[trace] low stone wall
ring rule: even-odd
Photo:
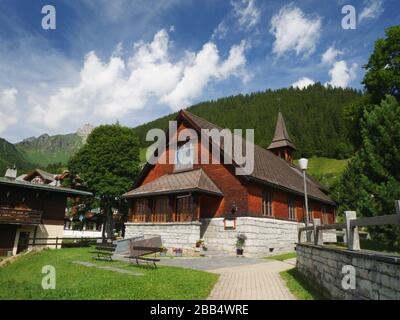
[[[297,244],[297,266],[298,270],[320,288],[321,288],[333,299],[363,300],[400,299],[400,256],[395,256],[373,252],[357,251],[352,251],[345,249],[307,244]],[[356,278],[355,285],[355,289],[343,289],[342,284],[342,280],[346,274],[342,273],[342,269],[345,265],[354,267]]]
[[[245,256],[263,256],[286,252],[294,251],[298,235],[298,226],[304,226],[304,224],[295,222],[275,219],[247,217],[236,217],[236,229],[232,230],[224,230],[224,218],[202,219],[201,234],[209,250],[232,255],[236,255],[236,236],[239,234],[245,234],[247,238],[244,249]]]
[[[169,248],[179,247],[185,249],[186,253],[194,252],[196,241],[203,238],[209,254],[215,254],[236,255],[236,236],[244,233],[247,237],[244,250],[246,256],[260,256],[273,255],[278,253],[291,252],[295,250],[295,244],[298,239],[298,227],[303,226],[305,224],[292,221],[281,220],[269,218],[241,217],[236,217],[236,229],[232,230],[225,230],[224,225],[224,218],[217,218],[203,219],[199,222],[183,223],[126,223],[125,238],[130,238],[140,236],[160,235],[162,239],[163,245]],[[336,233],[324,232],[324,242],[336,242]]]
[[[200,238],[200,222],[191,222],[187,223],[125,223],[125,238],[130,238],[140,236],[145,236],[157,235],[161,236],[163,246],[170,248],[181,248],[186,250],[193,251],[196,243]]]

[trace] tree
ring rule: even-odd
[[[348,138],[348,129],[343,118],[343,107],[362,96],[361,92],[350,88],[338,88],[326,87],[319,82],[302,90],[292,88],[288,88],[231,96],[212,101],[206,101],[190,107],[186,110],[224,128],[236,129],[255,128],[255,143],[267,149],[273,138],[278,111],[282,112],[290,135],[298,151],[294,154],[296,158],[303,156],[309,157],[314,156],[322,156],[332,158],[337,157],[348,157],[351,152],[351,142]],[[147,131],[152,128],[168,129],[168,120],[174,120],[176,113],[155,120],[134,128],[141,142],[141,146],[146,147],[152,143],[145,141]]]
[[[334,194],[339,205],[339,212],[346,210],[355,210],[364,217],[395,213],[394,201],[400,199],[400,104],[394,97],[389,95],[371,111],[365,111],[360,125],[361,129],[362,147],[348,165]],[[400,228],[397,226],[369,227],[372,237],[392,245],[400,245]]]
[[[105,225],[102,232],[107,231],[108,237],[112,236],[112,208],[123,208],[123,203],[120,199],[121,195],[131,189],[134,181],[139,171],[139,142],[132,129],[115,124],[111,125],[103,125],[96,128],[89,136],[85,145],[69,161],[68,166],[71,172],[71,177],[78,175],[85,183],[90,191],[93,192],[105,214]]]
[[[356,149],[359,149],[361,145],[360,126],[361,120],[365,111],[371,111],[384,98],[386,94],[390,94],[400,101],[400,26],[393,26],[385,30],[386,38],[382,39],[378,39],[375,43],[374,50],[369,59],[367,64],[364,66],[366,73],[362,82],[366,91],[366,95],[344,107],[343,115],[349,127],[349,137]]]
[[[373,103],[379,103],[384,98],[386,94],[390,94],[400,101],[400,26],[393,26],[385,30],[386,38],[384,39],[378,39],[375,44],[374,51],[370,57],[367,64],[363,67],[366,69],[366,73],[362,83],[363,83],[367,91],[371,96]]]

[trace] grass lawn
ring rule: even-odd
[[[342,160],[328,158],[322,157],[311,157],[309,161],[307,173],[314,177],[323,184],[329,187],[338,179],[339,179],[346,166],[348,162],[346,159]],[[298,160],[295,160],[295,163],[298,164]]]
[[[283,261],[289,259],[296,258],[297,256],[296,252],[289,252],[291,253],[287,253],[278,255],[268,256],[264,257],[265,259],[269,259]]]
[[[324,300],[323,295],[314,289],[305,278],[298,272],[296,268],[294,268],[286,271],[280,272],[280,275],[285,282],[290,292],[299,300]]]
[[[379,251],[377,252],[393,253],[400,254],[400,248],[398,247],[386,245],[373,240],[368,240],[360,239],[360,245],[361,249],[366,250]]]
[[[400,250],[399,247],[390,246],[373,240],[364,239],[360,239],[360,246],[362,250],[367,250],[380,252],[394,254],[400,254]],[[338,243],[330,245],[330,246],[343,248],[347,248],[347,244],[339,242]]]
[[[134,276],[101,269],[73,264],[72,261],[86,261],[102,265],[121,265],[125,263],[119,261],[113,262],[100,261],[92,259],[91,248],[70,248],[57,250],[46,250],[39,253],[31,253],[21,257],[13,263],[0,269],[0,299],[139,299],[206,299],[218,278],[218,275],[205,272],[181,268],[160,266],[157,270],[134,265],[130,265],[124,268],[133,271],[143,273],[145,276]],[[51,265],[55,267],[56,273],[56,290],[44,290],[41,286],[43,275],[41,271],[44,265]]]

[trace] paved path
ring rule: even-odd
[[[263,300],[294,300],[295,298],[287,288],[284,282],[279,276],[279,272],[293,268],[296,263],[296,259],[287,260],[283,262],[279,261],[261,259],[234,257],[206,257],[204,258],[186,258],[164,259],[160,262],[163,265],[176,266],[208,271],[220,274],[220,278],[214,287],[208,299],[223,300],[244,300],[248,299]]]
[[[267,260],[253,258],[249,258],[232,256],[219,256],[215,257],[197,257],[191,258],[187,257],[177,258],[169,259],[171,258],[162,258],[159,264],[170,266],[175,266],[194,269],[207,271],[219,269],[244,265],[249,265],[254,264],[265,263]]]
[[[224,268],[212,271],[219,273],[220,277],[213,289],[208,299],[229,300],[245,300],[249,299],[253,300],[294,300],[295,298],[287,288],[284,282],[279,275],[279,272],[293,268],[292,264],[284,262],[271,260],[267,262],[256,264],[239,266],[228,268]]]
[[[129,270],[123,269],[121,269],[121,267],[125,267],[128,265],[120,265],[106,266],[102,266],[92,263],[84,261],[72,261],[72,263],[82,265],[88,267],[95,267],[95,268],[107,270],[125,274],[135,276],[141,276],[145,274],[141,273],[135,272]]]

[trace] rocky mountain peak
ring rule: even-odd
[[[85,124],[85,125],[78,129],[76,133],[76,134],[82,138],[83,143],[85,143],[87,138],[91,132],[92,132],[95,127],[90,124]]]

